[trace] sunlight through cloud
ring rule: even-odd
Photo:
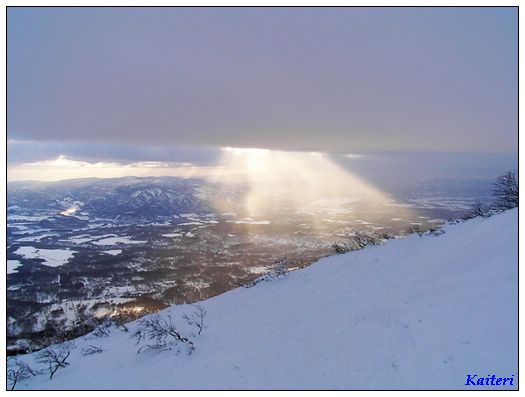
[[[221,161],[223,173],[218,173],[214,178],[217,182],[230,183],[243,183],[248,187],[243,204],[245,212],[252,215],[261,215],[269,213],[276,208],[288,207],[297,211],[312,212],[324,206],[331,201],[344,202],[348,203],[358,201],[365,202],[371,205],[375,203],[386,203],[392,200],[387,194],[338,165],[322,152],[293,152],[252,148],[240,148],[224,147]]]
[[[54,181],[67,179],[86,178],[94,177],[99,178],[114,178],[126,176],[174,176],[186,178],[206,176],[216,171],[214,167],[200,167],[187,162],[172,162],[150,161],[135,162],[126,164],[115,162],[90,162],[71,159],[61,155],[54,159],[20,164],[8,167],[7,172],[8,180],[12,181],[17,180],[27,180]]]

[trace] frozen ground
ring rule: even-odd
[[[321,259],[312,266],[290,273],[287,277],[258,284],[251,288],[239,288],[200,303],[207,312],[203,334],[192,338],[197,349],[191,355],[173,350],[155,352],[146,350],[140,353],[131,334],[138,326],[137,322],[130,324],[128,333],[113,328],[109,337],[96,338],[90,335],[76,340],[66,368],[59,369],[52,379],[45,373],[22,382],[16,387],[22,389],[378,389],[486,389],[486,386],[465,386],[467,375],[513,377],[517,389],[518,339],[518,277],[518,211],[513,210],[487,219],[477,219],[445,227],[446,233],[439,236],[412,236],[360,251]],[[182,313],[192,313],[193,306],[177,305],[160,313],[165,317],[170,314],[182,331],[189,335]],[[84,356],[80,353],[88,344],[103,348],[103,353]],[[32,355],[18,358],[34,367],[46,370],[46,366],[35,362]]]

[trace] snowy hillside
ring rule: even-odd
[[[46,367],[30,355],[18,358],[36,369],[42,368],[46,372],[20,382],[16,389],[286,389],[485,389],[485,386],[465,386],[467,375],[514,377],[512,389],[517,387],[518,339],[517,305],[518,281],[518,210],[512,210],[486,219],[477,219],[445,227],[446,233],[439,236],[414,236],[347,254],[327,257],[307,268],[290,273],[287,277],[261,283],[251,288],[239,288],[200,303],[207,313],[202,334],[192,338],[196,350],[188,356],[185,344],[180,345],[182,351],[176,355],[175,348],[160,352],[147,349],[137,352],[144,342],[138,345],[132,335],[139,322],[128,325],[129,333],[112,327],[109,337],[87,336],[76,340],[67,361],[71,364],[58,370],[51,381]],[[187,322],[180,316],[194,312],[194,306],[184,305],[170,308],[161,313],[165,319],[168,313],[183,332],[189,332]],[[81,353],[90,344],[102,349],[102,353],[85,356]]]

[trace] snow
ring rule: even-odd
[[[20,255],[25,258],[32,259],[44,259],[43,265],[52,267],[56,267],[61,266],[68,262],[77,252],[69,249],[44,249],[36,248],[29,246],[24,246],[17,249],[14,253]]]
[[[166,234],[162,234],[163,237],[178,237],[182,236],[182,233],[170,233]]]
[[[52,217],[48,216],[35,216],[15,215],[9,214],[8,217],[8,222],[17,221],[25,221],[36,222],[49,219]]]
[[[22,264],[20,261],[16,260],[7,260],[7,274],[10,274],[18,272],[17,268],[23,265]]]
[[[75,214],[77,212],[79,208],[75,206],[68,208],[59,213],[62,215],[65,216],[71,216]]]
[[[74,244],[82,244],[93,241],[92,240],[92,236],[91,238],[89,235],[80,235],[82,236],[78,236],[70,237],[69,240],[71,242]]]
[[[268,272],[268,268],[264,266],[255,266],[253,267],[248,268],[248,269],[249,272],[255,274],[264,274]]]
[[[196,217],[199,215],[195,213],[182,213],[184,214],[180,214],[180,217],[186,218],[191,217]]]
[[[514,376],[514,389],[518,382],[518,300],[518,211],[512,210],[499,215],[446,226],[442,235],[421,237],[417,235],[342,255],[326,257],[308,267],[292,272],[286,277],[260,283],[251,288],[238,288],[200,303],[207,312],[203,334],[193,338],[196,348],[191,356],[171,350],[159,352],[146,351],[140,353],[131,334],[139,324],[131,322],[129,334],[113,328],[110,337],[94,339],[90,335],[77,339],[68,361],[72,364],[59,370],[51,381],[45,373],[23,381],[16,387],[22,389],[465,389],[486,389],[482,386],[465,386],[467,374],[502,377]],[[175,305],[160,313],[164,316],[170,314],[182,331],[187,332],[182,315],[194,309],[188,305]],[[80,352],[86,345],[95,345],[105,350],[100,354],[84,356]],[[31,354],[18,358],[36,368],[41,367]],[[510,386],[493,386],[498,389]]]
[[[19,230],[23,230],[26,231],[30,229],[29,227],[21,224],[13,224],[9,223],[8,226],[9,227],[15,228]],[[36,231],[38,231],[37,229]]]
[[[104,253],[114,256],[118,255],[122,253],[122,250],[118,249],[114,249],[116,250],[111,250],[101,251]]]
[[[127,236],[121,236],[121,237],[114,235],[110,235],[106,238],[99,239],[96,241],[91,242],[96,245],[107,246],[105,245],[127,244],[143,244],[147,242],[145,241],[133,240],[131,239]]]
[[[195,289],[208,288],[210,285],[211,284],[203,280],[197,280],[199,281],[193,280],[189,280],[185,282],[185,285],[189,286]]]

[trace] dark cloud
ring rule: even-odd
[[[132,145],[181,147],[186,145],[262,147],[284,149],[334,151],[387,150],[517,151],[517,8],[321,8],[300,9],[184,8],[8,8],[8,137],[19,140],[99,143],[100,153],[105,153],[104,145],[128,144],[129,153],[110,152],[123,157],[134,156]]]
[[[501,153],[497,154],[481,153],[459,153],[419,152],[417,153],[366,153],[358,157],[339,155],[333,155],[332,159],[347,169],[367,180],[373,181],[379,184],[386,181],[397,183],[401,181],[411,183],[431,178],[455,178],[459,179],[478,178],[494,178],[510,170],[516,170],[518,166],[518,153]]]

